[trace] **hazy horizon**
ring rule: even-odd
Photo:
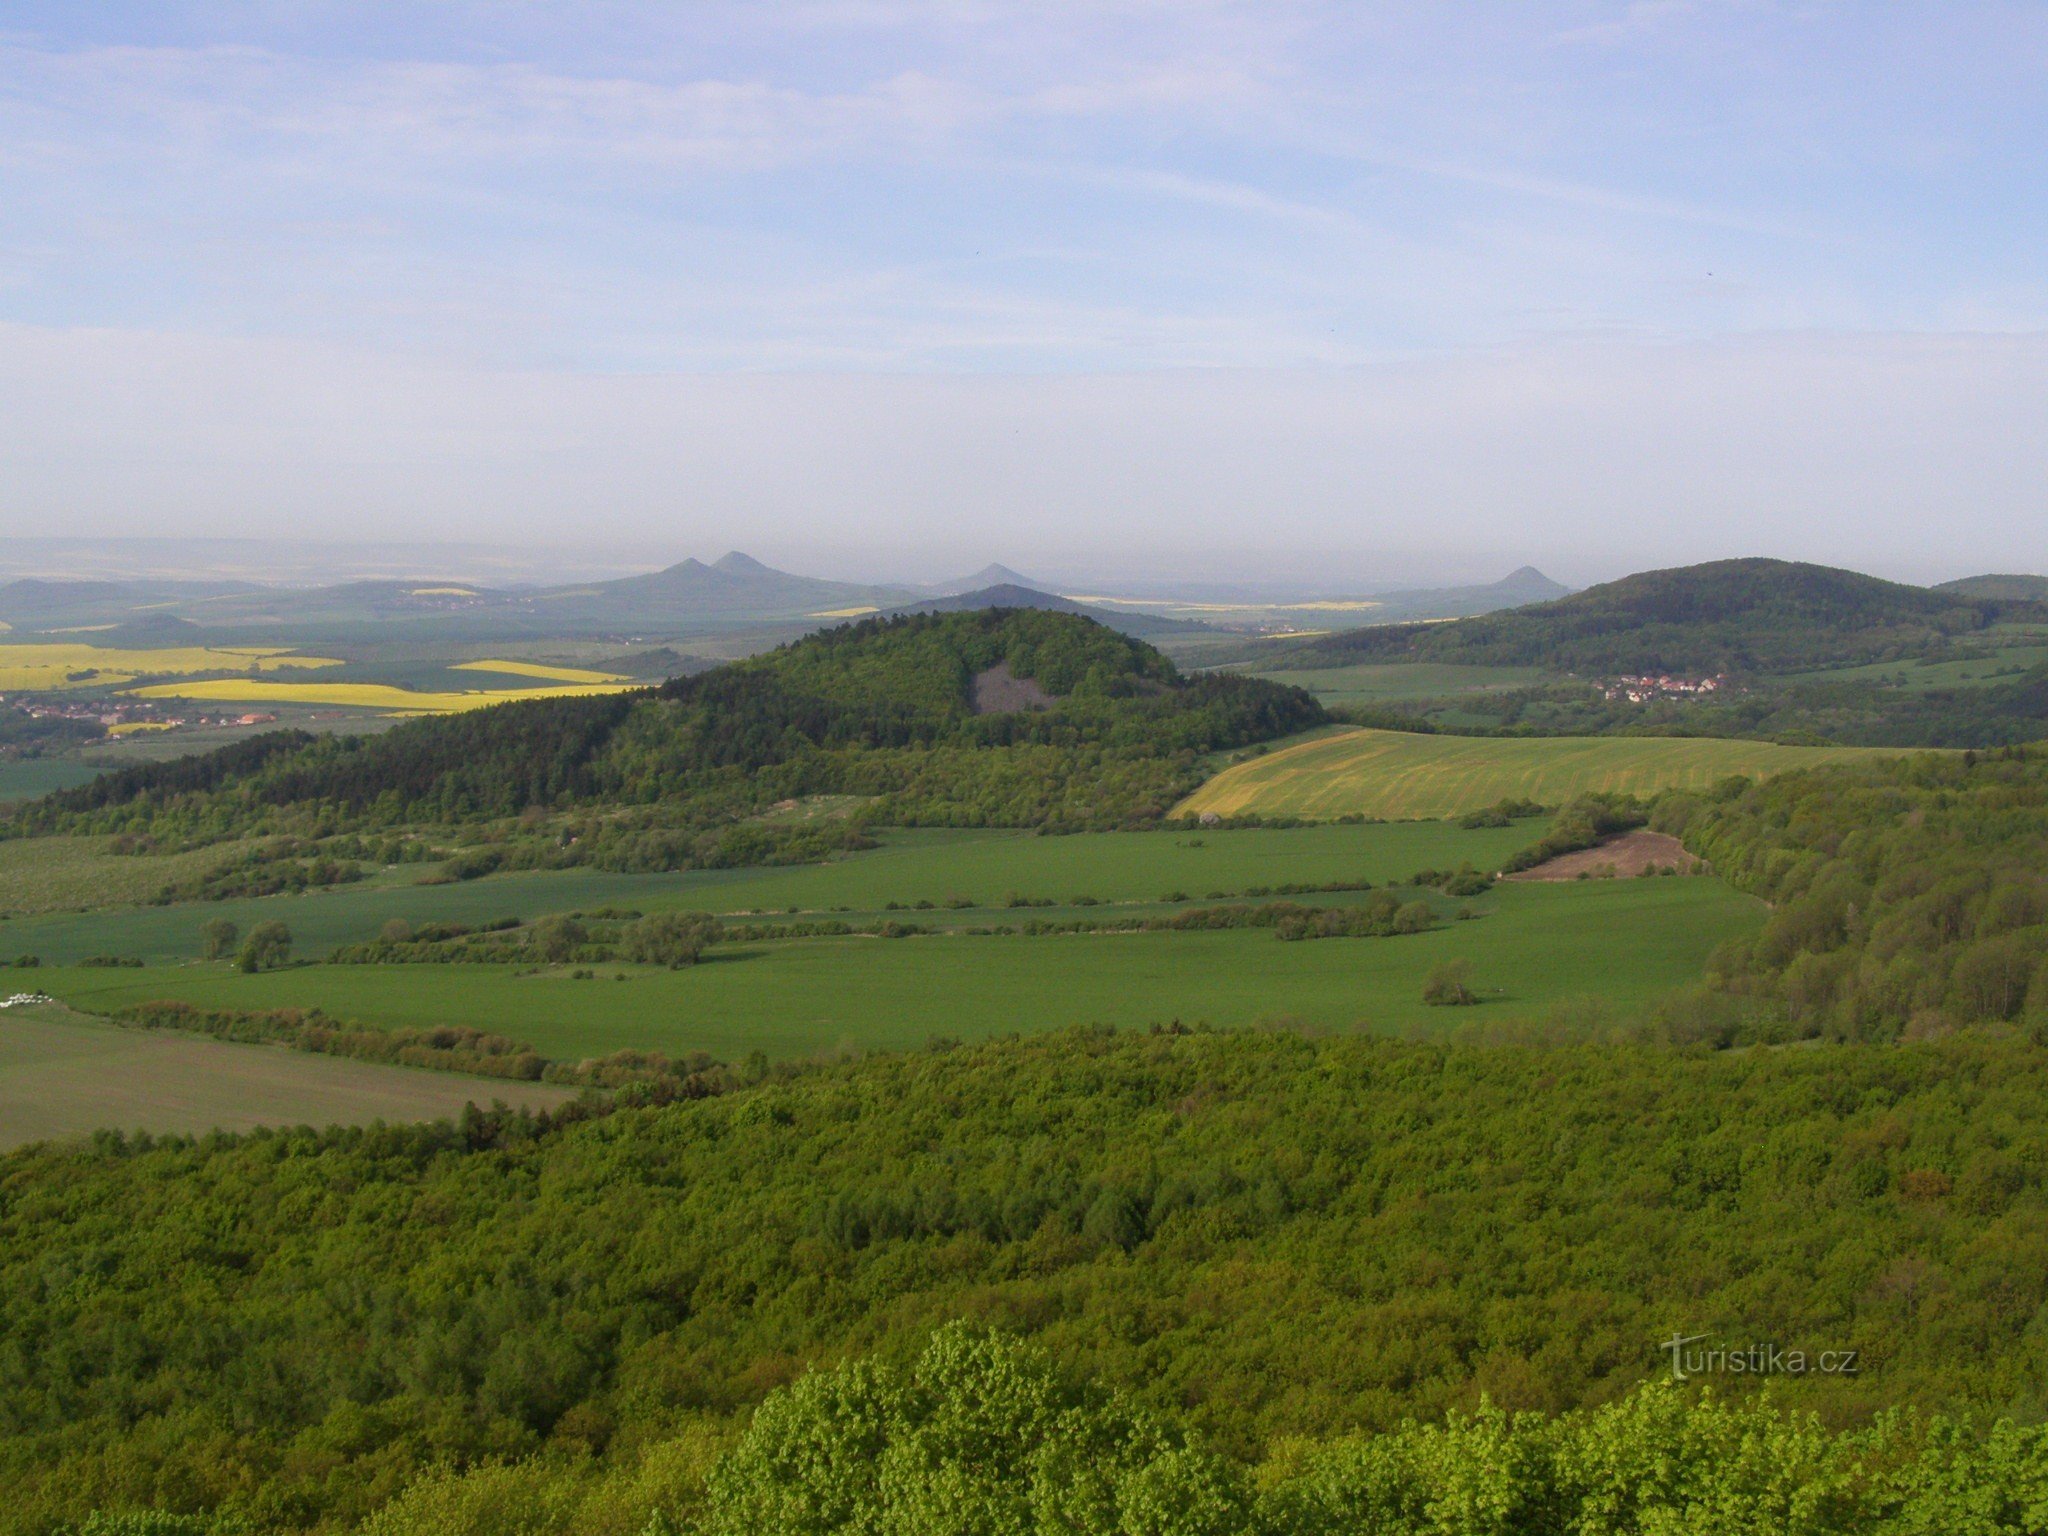
[[[940,575],[992,559],[1091,573],[1343,573],[1345,583],[1491,579],[1525,562],[1575,584],[1701,559],[1767,552],[1919,580],[2048,565],[2048,197],[2048,15],[2034,7],[1549,3],[1485,12],[1323,4],[844,4],[532,7],[24,3],[0,34],[0,532],[611,546],[708,558],[735,546],[809,573]]]

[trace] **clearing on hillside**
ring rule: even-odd
[[[1176,809],[1177,815],[1282,815],[1325,820],[1350,813],[1393,819],[1444,818],[1515,798],[1557,805],[1588,791],[1618,791],[1645,795],[1672,788],[1704,790],[1730,775],[1761,777],[1793,769],[1875,755],[1897,755],[1897,749],[1786,746],[1749,740],[1668,737],[1474,738],[1360,729],[1314,739],[1235,765],[1205,783]]]
[[[105,1129],[192,1133],[302,1124],[316,1125],[453,1118],[470,1101],[485,1106],[496,1100],[538,1108],[566,1102],[575,1089],[362,1062],[261,1045],[232,1044],[208,1038],[124,1028],[81,1017],[60,1006],[43,1005],[0,1013],[0,1148]]]

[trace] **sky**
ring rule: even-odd
[[[0,0],[0,534],[486,541],[712,556],[733,546],[819,574],[931,576],[990,559],[1081,574],[1272,575],[1357,584],[1492,576],[1528,560],[1572,582],[1712,556],[1775,553],[1928,580],[1985,569],[2048,569],[2048,7],[2037,3],[1549,3],[867,0],[126,4]]]

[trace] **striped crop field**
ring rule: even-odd
[[[416,691],[387,684],[273,682],[253,677],[159,684],[126,690],[136,696],[223,702],[280,704],[313,707],[346,707],[418,713],[449,713],[520,700],[598,695],[620,692],[638,685],[627,683],[581,684],[522,689],[451,692]]]
[[[1732,775],[1762,777],[1792,769],[1892,752],[1897,749],[1787,746],[1747,740],[1651,737],[1476,738],[1359,729],[1317,738],[1236,764],[1209,780],[1177,808],[1177,815],[1286,815],[1321,821],[1352,813],[1389,819],[1429,819],[1457,815],[1513,797],[1555,806],[1589,790],[1648,794],[1672,788],[1703,790]]]
[[[520,676],[567,684],[597,684],[620,683],[628,680],[622,675],[585,669],[516,660],[486,659],[453,664],[450,670],[483,672],[503,675]]]

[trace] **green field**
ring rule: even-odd
[[[104,769],[68,758],[30,758],[17,760],[0,761],[0,803],[24,801],[90,781]]]
[[[981,924],[1009,920],[1009,896],[1060,901],[1151,902],[1176,891],[1197,899],[1254,887],[1364,879],[1383,884],[1406,879],[1420,868],[1473,864],[1489,869],[1542,835],[1544,823],[1530,820],[1508,828],[1467,831],[1443,824],[1093,834],[1050,838],[1009,831],[924,830],[889,833],[884,846],[824,865],[633,875],[581,869],[501,875],[467,883],[428,886],[375,883],[290,896],[23,918],[0,922],[0,959],[27,952],[60,964],[103,953],[166,961],[196,957],[201,923],[222,916],[245,928],[272,916],[289,924],[301,956],[319,957],[338,944],[368,941],[388,918],[469,923],[606,907],[821,913],[844,908],[848,921],[879,916],[891,901],[907,906],[964,896],[980,905],[974,913],[917,913],[918,920]],[[79,906],[96,888],[130,902],[154,892],[166,878],[162,860],[114,859],[88,839],[0,843],[0,911],[16,900],[37,899],[17,912]],[[423,872],[412,866],[392,878]]]
[[[1539,686],[1557,680],[1560,674],[1539,667],[1493,667],[1421,662],[1373,664],[1317,669],[1269,669],[1253,666],[1232,669],[1311,692],[1328,707],[1339,708],[1349,705],[1378,705],[1400,700],[1427,699]]]
[[[1787,681],[1798,683],[1854,683],[1896,686],[1913,692],[1988,685],[2009,681],[2048,661],[2048,644],[2032,631],[2024,639],[2005,638],[2003,643],[1994,642],[1991,656],[1958,660],[1929,660],[1913,659],[1811,671],[1792,675]]]
[[[229,1044],[207,1038],[121,1028],[81,1017],[62,1007],[46,1006],[0,1012],[0,1148],[105,1129],[200,1133],[210,1129],[245,1130],[261,1125],[333,1124],[437,1119],[456,1115],[468,1101],[486,1105],[496,1100],[536,1107],[563,1102],[574,1092],[563,1088],[360,1062],[266,1046]]]
[[[136,969],[42,969],[35,984],[85,1010],[102,1011],[158,997],[240,1009],[318,1005],[338,1017],[387,1024],[463,1023],[504,1033],[566,1059],[626,1048],[709,1051],[731,1060],[757,1048],[785,1058],[848,1046],[870,1049],[912,1048],[940,1035],[966,1039],[1094,1022],[1138,1027],[1174,1019],[1231,1026],[1281,1020],[1334,1029],[1423,1030],[1522,1016],[1591,994],[1622,1012],[1698,977],[1713,946],[1758,924],[1762,908],[1714,878],[1664,879],[1502,886],[1473,904],[1486,915],[1414,936],[1282,943],[1269,931],[1010,937],[845,938],[719,946],[700,966],[680,972],[605,966],[596,980],[573,980],[565,969],[524,975],[502,966],[312,966],[245,976],[218,964]],[[1419,1003],[1423,979],[1434,965],[1458,957],[1473,961],[1473,983],[1488,1001],[1474,1009],[1430,1009]]]
[[[1646,794],[1674,788],[1705,790],[1730,775],[1760,777],[1797,768],[1874,755],[1895,755],[1890,749],[1786,746],[1747,740],[1653,737],[1475,738],[1354,729],[1313,739],[1238,763],[1212,778],[1177,808],[1177,815],[1257,813],[1323,819],[1354,813],[1389,818],[1443,818],[1516,797],[1554,806],[1589,790]]]

